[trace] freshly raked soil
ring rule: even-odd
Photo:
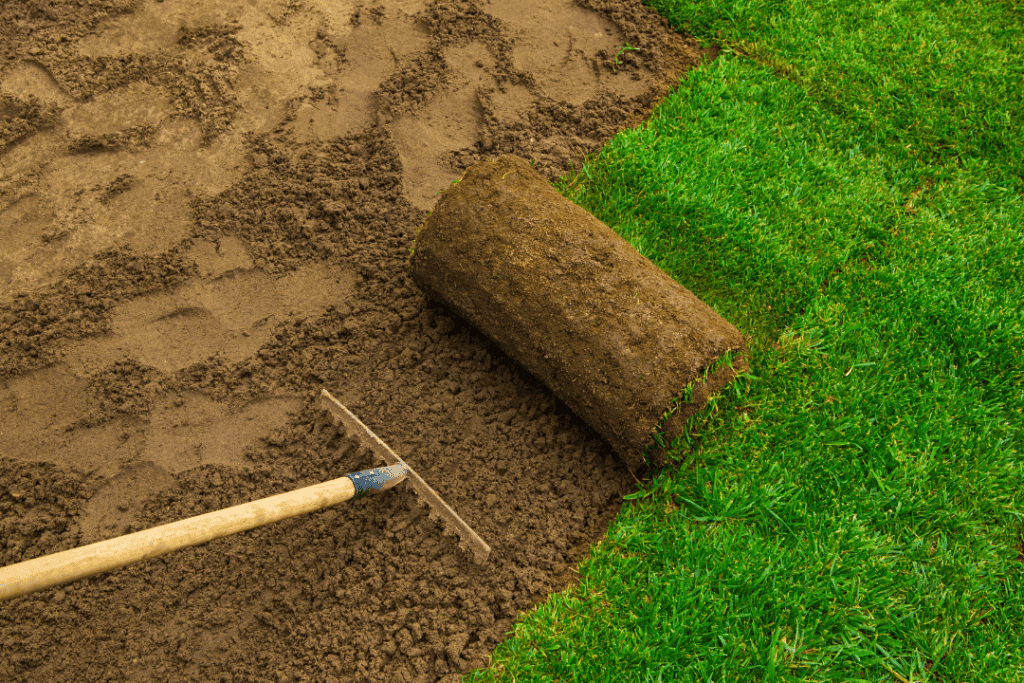
[[[473,328],[425,297],[408,275],[410,246],[438,195],[473,162],[507,152],[525,157],[550,178],[569,172],[620,129],[640,123],[683,73],[708,55],[636,0],[399,0],[355,4],[341,0],[0,1],[0,564],[5,565],[307,485],[378,464],[321,418],[315,396],[325,386],[411,464],[494,548],[487,566],[475,565],[405,487],[0,605],[0,681],[436,681],[480,667],[519,615],[571,581],[572,569],[606,528],[634,481],[606,443]]]

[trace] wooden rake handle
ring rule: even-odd
[[[0,602],[78,579],[92,576],[171,552],[331,506],[369,492],[386,490],[405,479],[409,468],[399,465],[353,473],[330,481],[92,544],[26,561],[0,569]]]

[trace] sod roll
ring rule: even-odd
[[[681,286],[590,213],[563,197],[523,159],[508,155],[476,164],[442,196],[417,237],[411,267],[413,279],[428,294],[471,323],[540,380],[608,442],[634,473],[662,463],[665,451],[656,444],[655,433],[663,434],[662,443],[694,425],[687,420],[735,376],[745,342],[740,332],[687,289]]]

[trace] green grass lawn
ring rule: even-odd
[[[727,48],[719,59],[692,72],[645,125],[620,135],[561,189],[604,221],[751,337],[751,375],[737,382],[708,412],[699,443],[676,445],[676,461],[630,499],[604,539],[580,568],[580,583],[518,620],[514,636],[497,649],[491,667],[470,677],[473,681],[1024,681],[1024,167],[1024,3],[993,0],[845,0],[656,0],[653,4],[680,29]]]

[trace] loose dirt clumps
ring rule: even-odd
[[[519,154],[550,178],[569,172],[617,131],[639,121],[703,53],[637,0],[532,2],[394,0],[390,2],[144,0],[139,2],[0,2],[0,551],[4,565],[313,483],[376,465],[314,409],[324,385],[407,460],[495,549],[486,568],[465,557],[406,487],[0,605],[0,679],[14,681],[225,680],[242,681],[436,681],[480,667],[520,613],[568,583],[570,570],[605,529],[633,482],[612,449],[541,385],[466,323],[429,301],[408,276],[410,246],[437,196],[473,162],[503,153]]]

